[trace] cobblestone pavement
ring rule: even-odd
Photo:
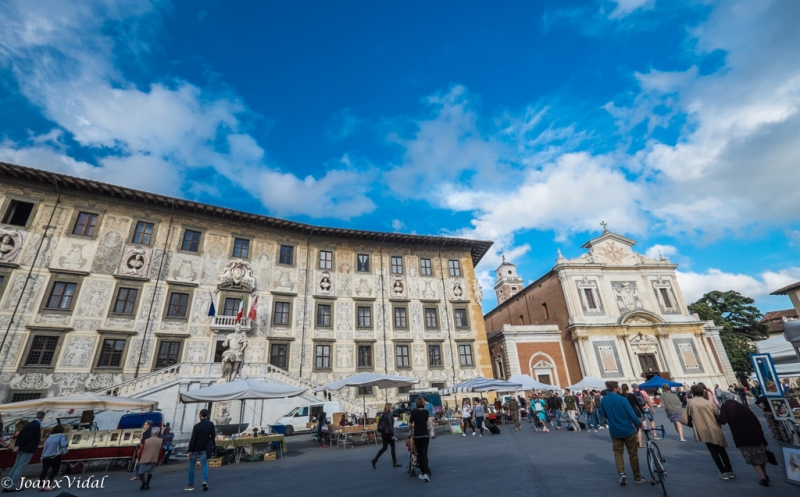
[[[358,446],[344,450],[332,448],[321,449],[304,434],[288,438],[289,453],[281,460],[224,466],[210,469],[210,489],[204,496],[216,495],[235,496],[271,494],[324,497],[365,495],[374,496],[407,496],[411,492],[444,492],[461,497],[497,493],[516,497],[569,495],[576,496],[661,496],[660,487],[632,483],[630,468],[628,486],[620,487],[616,474],[608,431],[574,433],[563,430],[545,434],[534,432],[530,424],[523,423],[522,429],[516,433],[510,425],[501,426],[502,434],[495,436],[455,436],[445,432],[446,427],[439,427],[430,449],[432,483],[409,478],[405,468],[392,468],[390,453],[383,454],[376,471],[372,469],[369,462],[377,450],[376,446]],[[784,481],[782,466],[768,466],[772,484],[770,488],[759,487],[755,470],[745,464],[738,450],[730,446],[728,451],[738,478],[730,481],[718,480],[716,468],[704,444],[694,442],[690,430],[686,430],[688,442],[682,443],[660,409],[655,420],[665,425],[667,438],[659,443],[668,473],[667,488],[670,496],[800,496],[800,488]],[[181,494],[186,483],[186,464],[184,460],[157,469],[149,492],[139,492],[139,482],[129,482],[130,473],[115,471],[108,473],[103,490],[65,489],[76,495],[134,495],[163,496]],[[397,459],[405,466],[408,460],[404,445],[398,442]],[[647,475],[644,450],[639,450],[643,474]],[[770,445],[782,464],[779,446],[774,442]],[[39,472],[39,465],[30,468],[26,474]],[[199,492],[200,473],[198,469],[196,477]],[[95,472],[97,478],[106,473]]]

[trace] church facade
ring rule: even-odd
[[[504,260],[496,272],[499,306],[483,316],[488,337],[494,376],[504,379],[514,374],[527,374],[542,382],[566,387],[588,376],[631,383],[645,381],[654,375],[688,384],[704,382],[708,385],[733,383],[735,378],[719,336],[719,328],[689,313],[675,274],[676,265],[665,258],[651,259],[633,251],[635,241],[604,229],[603,234],[582,246],[588,252],[575,259],[566,259],[559,253],[554,267],[546,274],[522,289],[515,265]]]
[[[418,377],[421,387],[444,387],[478,375],[491,375],[481,308],[481,291],[473,270],[492,242],[314,226],[232,210],[18,166],[0,162],[0,400],[4,403],[83,391],[159,397],[168,421],[181,411],[174,406],[178,392],[241,376],[275,378],[311,388],[365,370]],[[366,391],[368,401],[384,402],[385,391]],[[387,397],[400,398],[405,393],[392,388]]]

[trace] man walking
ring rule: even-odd
[[[17,487],[20,483],[19,479],[24,468],[28,465],[39,445],[41,434],[41,422],[45,416],[45,412],[37,412],[34,420],[28,423],[21,431],[18,436],[13,450],[16,454],[16,460],[9,474],[10,484],[3,492],[14,492],[22,489]]]
[[[208,418],[209,414],[208,410],[202,409],[199,414],[200,421],[194,425],[189,443],[187,449],[187,453],[189,460],[188,484],[185,491],[194,491],[195,468],[198,456],[201,462],[202,472],[202,487],[204,491],[208,490],[208,460],[209,454],[213,452],[215,444],[215,426]]]
[[[556,430],[560,430],[562,426],[561,420],[562,416],[562,403],[561,399],[555,392],[551,391],[548,400],[547,398],[548,409],[550,410],[551,420],[551,426],[556,426]]]
[[[514,423],[515,427],[515,431],[517,431],[521,428],[520,421],[520,407],[519,403],[512,394],[508,402],[508,407],[510,416]]]
[[[572,395],[569,389],[565,389],[565,394],[564,401],[569,419],[573,427],[574,432],[577,433],[581,431],[580,425],[577,419],[578,401],[576,397]]]
[[[632,469],[635,483],[648,483],[646,479],[641,476],[639,464],[636,431],[634,426],[640,424],[640,422],[627,399],[620,395],[619,383],[615,381],[606,381],[607,392],[601,402],[605,414],[609,423],[608,429],[612,440],[616,467],[619,477],[620,485],[626,485],[627,481],[624,464],[624,451],[627,450],[630,464]],[[641,421],[641,426],[645,428],[645,422]]]

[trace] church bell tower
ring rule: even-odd
[[[518,276],[516,266],[506,261],[504,254],[502,258],[502,264],[496,270],[496,281],[494,288],[496,292],[498,305],[501,304],[523,289],[523,282],[522,278]]]

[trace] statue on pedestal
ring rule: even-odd
[[[244,352],[248,344],[246,333],[241,330],[241,326],[237,322],[234,332],[229,335],[224,341],[223,345],[229,348],[222,353],[222,375],[220,379],[220,383],[233,381],[236,376],[240,374],[244,363]]]

